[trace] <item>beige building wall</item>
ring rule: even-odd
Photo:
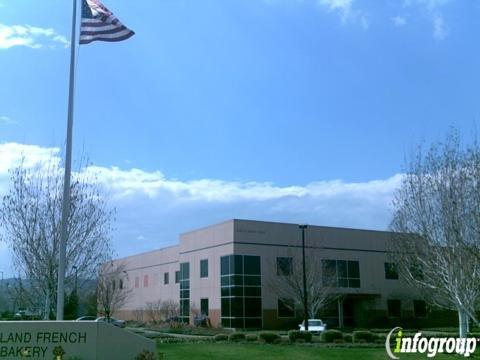
[[[221,313],[220,260],[223,255],[252,255],[261,257],[263,326],[279,326],[282,319],[277,318],[278,297],[270,286],[277,274],[277,257],[301,257],[301,232],[297,224],[291,224],[244,220],[230,220],[225,222],[181,234],[178,245],[117,260],[126,264],[128,277],[128,285],[132,292],[131,297],[119,313],[125,318],[134,318],[134,311],[145,307],[146,303],[159,300],[173,300],[178,302],[180,298],[180,285],[175,283],[175,271],[180,270],[180,263],[190,263],[190,299],[191,314],[199,312],[201,299],[208,299],[209,317],[213,326],[221,325]],[[387,232],[316,226],[308,226],[305,235],[307,259],[314,261],[321,270],[322,260],[341,260],[358,261],[360,272],[360,288],[335,288],[337,292],[354,303],[356,311],[358,303],[386,316],[388,299],[402,299],[402,311],[412,312],[413,301],[420,297],[401,280],[385,280],[384,262],[391,262],[388,253],[393,234]],[[208,259],[208,276],[201,278],[200,273],[200,261]],[[169,272],[169,285],[164,285],[164,275]]]

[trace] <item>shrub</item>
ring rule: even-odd
[[[343,337],[344,342],[346,342],[351,343],[353,340],[353,336],[350,334],[344,334]]]
[[[323,342],[331,343],[335,341],[335,339],[343,339],[343,335],[341,331],[337,330],[327,330],[323,332],[322,331],[321,338]]]
[[[376,334],[372,333],[373,332],[360,330],[358,331],[354,331],[353,334],[353,341],[354,343],[365,342],[371,343],[375,341],[377,337]]]
[[[260,332],[259,337],[262,340],[266,343],[273,343],[281,340],[281,338],[278,334],[271,332]]]
[[[216,334],[214,338],[215,340],[216,341],[227,341],[228,339],[228,335],[226,334],[217,334],[217,336]]]
[[[229,335],[228,340],[233,342],[240,341],[244,341],[246,338],[245,334],[243,333],[233,333]]]
[[[157,356],[153,353],[147,350],[143,350],[142,352],[138,354],[135,358],[135,360],[156,360],[157,358]]]
[[[258,336],[255,334],[247,334],[246,337],[246,341],[251,342],[257,341],[258,340]]]
[[[288,332],[289,341],[290,340],[291,342],[295,342],[299,340],[303,340],[305,342],[311,342],[312,340],[312,333],[310,332],[296,330],[292,330]]]

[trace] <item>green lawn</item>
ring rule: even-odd
[[[384,348],[379,348],[372,349],[366,348],[336,348],[312,347],[297,345],[238,344],[221,343],[179,343],[175,344],[158,344],[158,351],[165,354],[164,360],[204,360],[226,359],[231,360],[253,360],[257,359],[268,360],[294,359],[295,360],[323,359],[328,360],[350,359],[361,360],[383,360],[388,359]],[[411,355],[401,354],[399,359],[429,359],[425,354],[421,354]],[[456,358],[455,356],[437,355],[434,359],[451,359]]]

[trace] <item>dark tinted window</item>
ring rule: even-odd
[[[258,256],[244,256],[244,266],[245,264],[244,274],[251,275],[260,275],[261,273],[260,257]]]
[[[175,271],[175,282],[176,284],[180,282],[180,271]]]
[[[221,257],[221,275],[227,275],[230,273],[229,264],[230,260],[230,256],[225,256]]]
[[[293,271],[293,267],[292,258],[290,257],[277,257],[277,275],[286,276],[292,275]]]
[[[205,278],[208,277],[208,259],[205,259],[200,261],[200,276],[201,278]]]
[[[388,311],[388,315],[391,317],[400,317],[401,315],[401,301],[399,300],[387,300]]]
[[[180,266],[180,278],[181,280],[185,280],[190,278],[189,273],[189,263],[181,263]]]
[[[337,262],[337,276],[340,278],[346,278],[348,277],[347,266],[347,261],[339,260]]]
[[[426,317],[427,313],[426,305],[425,301],[421,300],[414,300],[414,313],[415,317]]]
[[[348,261],[348,277],[351,278],[356,278],[356,279],[360,278],[359,262],[357,261]]]
[[[239,274],[243,274],[244,271],[243,266],[243,257],[240,255],[235,255],[233,258],[234,263],[233,264],[233,271],[230,273]]]
[[[262,311],[261,298],[245,298],[245,317],[261,317],[262,315]]]
[[[394,263],[384,263],[385,275],[385,279],[394,280],[398,280],[399,276],[398,275],[397,265]]]
[[[208,316],[209,312],[208,298],[204,298],[200,300],[201,302],[201,314],[204,315]]]
[[[167,272],[165,273],[164,274],[164,284],[169,284],[169,273]]]
[[[293,300],[289,299],[278,299],[278,317],[295,317],[294,304]]]

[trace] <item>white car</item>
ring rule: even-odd
[[[326,324],[323,323],[322,320],[316,319],[309,319],[308,322],[308,331],[313,332],[319,333],[322,332],[326,330]],[[299,326],[300,331],[305,331],[305,329],[304,320]]]

